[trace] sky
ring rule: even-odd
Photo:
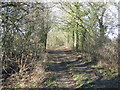
[[[118,35],[118,27],[115,26],[118,24],[118,11],[116,7],[112,5],[109,5],[111,6],[107,9],[106,13],[107,15],[108,13],[108,17],[106,14],[106,18],[104,18],[104,22],[107,22],[107,24],[105,25],[109,26],[107,30],[109,31],[107,31],[108,33],[107,34],[110,39],[116,39]],[[63,15],[62,14],[60,10],[56,7],[54,7],[53,10],[54,14],[59,17]],[[109,19],[110,16],[111,19]]]
[[[82,2],[99,2],[97,1],[102,2],[119,2],[120,0],[13,0],[11,1],[20,2],[37,2],[35,1],[40,2],[58,2],[62,1],[66,2],[70,1],[68,2],[73,2],[77,1]],[[1,0],[1,1],[5,2],[9,1],[8,2],[12,0]]]
[[[43,2],[58,2],[62,1],[67,2],[73,2],[77,1],[82,2],[98,2],[96,1],[103,2],[117,2],[117,4],[120,0],[11,0],[13,1],[20,2],[18,1],[25,2],[34,2],[32,1],[36,2],[34,1]],[[115,27],[118,22],[117,23],[118,19],[118,17],[117,19],[118,15],[118,12],[115,7],[111,6],[107,12],[107,14],[108,12],[110,16],[111,14],[111,18],[113,16],[111,12],[115,13],[117,16],[117,17],[115,18],[113,18],[113,26],[111,26],[115,28],[111,29],[110,30],[110,26],[108,30],[112,32],[112,31],[115,33],[109,33],[108,37],[109,35],[109,38],[113,39],[117,37],[118,33],[118,27]],[[57,16],[61,14],[60,13],[59,9],[55,7],[53,10]],[[3,1],[12,1],[10,0],[0,0]]]
[[[118,26],[117,28],[118,20],[118,11],[116,7],[111,5],[108,9],[107,12],[109,15],[109,17],[110,15],[112,19],[111,23],[112,25],[111,24],[109,28],[108,26],[108,31],[110,31],[112,32],[108,34],[110,35],[108,35],[110,39],[116,39],[118,35]],[[111,28],[112,27],[112,30]]]

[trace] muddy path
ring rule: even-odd
[[[97,88],[115,88],[117,87],[117,83],[112,81],[114,80],[113,79],[109,80],[105,80],[102,75],[98,72],[97,71],[94,67],[90,67],[96,63],[88,59],[90,58],[85,58],[87,57],[79,53],[78,55],[76,52],[69,50],[51,50],[49,51],[48,52],[49,56],[48,59],[49,63],[46,69],[46,72],[50,72],[51,74],[50,79],[46,82],[47,87],[53,87],[70,88],[74,88],[72,89],[79,88],[84,88],[88,87]]]
[[[51,51],[47,52],[49,53],[49,60],[48,58],[49,62],[49,65],[47,69],[47,71],[52,72],[53,73],[53,77],[57,78],[56,79],[55,82],[56,86],[62,87],[65,88],[76,88],[75,82],[76,81],[72,79],[72,73],[69,72],[69,69],[67,65],[67,62],[69,62],[73,60],[73,58],[76,58],[74,57],[73,56],[73,52],[69,50],[70,51],[66,51],[54,50],[56,51]]]

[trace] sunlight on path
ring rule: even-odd
[[[91,67],[94,66],[95,62],[92,61],[95,61],[91,59],[87,56],[83,56],[80,52],[79,54],[73,51],[69,50],[49,50],[48,53],[49,53],[49,57],[48,59],[49,63],[47,69],[46,67],[46,71],[51,73],[51,75],[48,79],[49,83],[46,84],[47,87],[56,87],[67,88],[71,88],[88,87],[97,88],[101,87],[105,88],[106,87],[116,87],[116,84],[115,86],[113,82],[113,85],[111,85],[112,81],[108,80],[104,80],[102,74],[101,74],[97,71],[95,67]]]
[[[75,81],[74,79],[73,81],[72,75],[69,71],[66,63],[67,62],[74,59],[73,58],[72,56],[71,58],[72,52],[73,51],[63,50],[65,51],[57,50],[55,51],[51,51],[49,52],[50,56],[49,59],[49,63],[52,64],[48,67],[48,71],[51,72],[55,73],[54,76],[55,78],[57,75],[57,79],[55,81],[56,85],[60,87],[67,88],[76,88]]]

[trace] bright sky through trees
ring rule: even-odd
[[[118,26],[117,28],[118,20],[118,12],[117,7],[113,6],[115,5],[110,5],[110,6],[106,11],[105,13],[106,17],[105,15],[103,22],[104,20],[104,24],[106,24],[108,31],[106,35],[108,35],[110,39],[116,39],[118,35]],[[53,10],[53,15],[57,17],[58,18],[60,18],[64,16],[65,15],[63,11],[59,9],[57,5],[55,6],[54,6],[52,10]],[[81,3],[81,0],[80,1]]]

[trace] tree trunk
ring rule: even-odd
[[[77,49],[76,48],[76,40],[75,35],[76,37],[75,33],[76,34],[74,30],[73,33],[73,37],[72,35],[73,41],[73,50]]]
[[[79,34],[77,29],[76,34],[76,51],[78,51],[79,45]]]

